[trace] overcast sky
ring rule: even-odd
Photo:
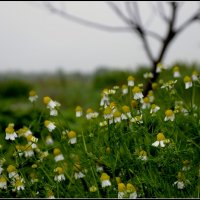
[[[64,19],[57,15],[50,13],[47,9],[42,8],[38,2],[21,1],[0,1],[0,72],[10,71],[35,72],[39,72],[47,70],[53,72],[60,68],[68,72],[94,72],[100,65],[108,66],[112,68],[133,69],[142,64],[149,64],[148,60],[141,43],[135,34],[131,33],[112,33],[86,27]],[[163,64],[169,65],[177,61],[195,62],[194,61],[200,62],[200,23],[194,23],[180,35],[170,47]],[[65,7],[67,11],[75,15],[88,19],[107,24],[116,25],[123,25],[119,18],[113,14],[111,10],[105,2],[77,2],[73,2],[67,1]],[[147,2],[141,2],[141,13],[144,14],[144,23],[152,29],[164,35],[164,24],[159,20],[155,10],[153,12],[153,16],[150,11],[153,6],[149,6]],[[185,2],[182,7],[182,11],[177,23],[180,23],[197,8],[198,2]],[[152,46],[156,53],[157,44],[153,41]]]

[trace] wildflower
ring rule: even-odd
[[[141,89],[137,86],[136,86],[132,89],[133,95],[133,99],[138,100],[138,99],[142,99],[143,97],[143,95]]]
[[[24,152],[25,157],[30,157],[34,156],[34,152],[31,145],[27,144],[25,147]]]
[[[124,183],[118,183],[118,199],[124,198],[122,197],[124,196],[126,191],[126,187]]]
[[[63,180],[65,180],[64,171],[65,170],[61,167],[56,167],[58,168],[54,169],[54,171],[56,174],[54,178],[54,180],[59,182]]]
[[[50,112],[50,116],[57,116],[58,115],[58,111],[55,109],[51,109]]]
[[[167,82],[162,84],[161,89],[166,89],[168,91],[173,89],[175,84],[177,83],[177,80],[170,80]]]
[[[122,94],[124,95],[128,94],[128,86],[124,84],[123,86],[122,84]]]
[[[152,103],[153,102],[155,98],[154,97],[153,91],[151,90],[150,89],[147,95],[148,99],[149,97],[149,102]]]
[[[19,177],[19,174],[18,174],[16,169],[15,166],[11,165],[10,164],[7,168],[7,170],[9,178],[15,178],[15,179]]]
[[[36,174],[37,173],[32,172],[31,174],[30,172],[30,176],[29,174],[31,181],[31,183],[35,183],[39,182],[39,180]]]
[[[84,178],[85,176],[81,171],[81,166],[78,161],[76,164],[75,162],[74,168],[75,172],[74,176],[76,180],[77,179]]]
[[[173,111],[169,109],[170,110],[166,110],[165,112],[165,116],[164,121],[168,121],[169,120],[174,121],[175,117],[174,112]]]
[[[50,190],[48,190],[47,193],[47,198],[50,199],[54,199],[55,197],[52,191]]]
[[[64,157],[59,148],[55,148],[53,151],[54,157],[55,155],[54,160],[57,162],[65,159],[64,158]]]
[[[198,73],[194,70],[192,73],[192,80],[194,81],[198,81],[199,77],[198,79]]]
[[[47,145],[53,145],[54,143],[53,139],[52,139],[51,135],[49,135],[46,137],[46,141],[45,141]]]
[[[192,87],[192,80],[189,76],[185,76],[184,79],[185,85],[185,89],[187,89],[191,87]]]
[[[98,172],[102,172],[103,170],[103,166],[102,166],[98,164],[96,164],[96,171]]]
[[[32,134],[31,130],[27,127],[25,125],[22,129],[22,132],[25,137],[26,137]]]
[[[38,97],[38,96],[34,90],[31,90],[29,93],[29,100],[32,102],[36,101]]]
[[[141,99],[142,106],[141,107],[142,109],[146,109],[150,108],[150,101],[148,97],[144,97],[146,98]]]
[[[143,76],[145,79],[152,78],[153,78],[153,73],[151,72],[147,72],[143,74]]]
[[[165,138],[164,134],[162,133],[158,133],[157,136],[157,141],[152,144],[152,146],[157,147],[160,145],[161,147],[165,147],[165,144],[164,143],[166,139]]]
[[[131,105],[133,108],[137,108],[138,104],[138,102],[134,99],[132,100],[131,101]]]
[[[24,153],[24,146],[22,145],[16,145],[15,147],[19,156],[22,157]]]
[[[132,86],[130,87],[134,86],[134,82],[135,78],[133,76],[129,76],[127,80],[128,80],[128,86]]]
[[[36,144],[38,140],[38,138],[37,138],[31,134],[32,135],[28,135],[27,138],[26,136],[29,146],[30,144],[33,149],[37,148],[37,144]]]
[[[95,186],[91,186],[89,189],[90,192],[96,192],[97,191],[97,187]]]
[[[160,63],[158,63],[156,67],[156,73],[159,73],[165,69],[165,67]]]
[[[160,107],[155,104],[153,104],[152,103],[150,112],[151,114],[156,113],[159,109],[160,111]]]
[[[54,109],[57,105],[58,104],[49,97],[50,96],[45,96],[43,99],[44,104],[48,105],[47,106],[47,108],[52,109]]]
[[[104,110],[104,119],[111,119],[113,116],[112,109],[110,107],[106,107]]]
[[[180,71],[178,66],[175,66],[173,69],[173,76],[174,78],[178,78],[181,77]]]
[[[116,180],[117,184],[121,183],[121,178],[120,177],[116,177]]]
[[[57,127],[53,124],[55,123],[47,120],[46,119],[44,123],[46,127],[49,131],[50,132],[51,132]]]
[[[184,160],[183,163],[182,171],[186,171],[190,169],[190,164],[189,166],[190,162],[188,160]]]
[[[102,173],[101,177],[100,178],[102,184],[102,188],[109,186],[111,186],[110,178],[111,177],[106,174],[108,173]]]
[[[108,89],[104,89],[102,93],[102,97],[100,102],[100,106],[102,106],[107,107],[110,103],[108,95],[110,92]]]
[[[83,113],[83,110],[81,106],[77,106],[75,110],[76,112],[76,117],[81,117]]]
[[[147,152],[143,150],[141,150],[139,154],[139,159],[145,161],[147,160]]]
[[[5,177],[3,176],[1,176],[0,179],[0,189],[7,189],[7,181]]]
[[[143,123],[142,116],[143,115],[139,115],[134,117],[129,121],[139,124],[142,124]]]
[[[113,113],[114,121],[115,123],[120,122],[121,122],[121,112],[117,110]]]
[[[70,144],[74,144],[78,142],[77,141],[76,132],[72,131],[70,131],[67,133],[69,138],[69,142]]]
[[[129,195],[129,198],[133,199],[137,198],[137,193],[135,188],[131,183],[127,183],[127,187],[126,185],[127,190],[126,190]]]
[[[152,84],[152,89],[155,90],[158,88],[158,83],[154,82]]]
[[[86,112],[86,118],[89,119],[87,120],[92,119],[93,115],[93,110],[90,108],[88,108]]]
[[[13,184],[14,188],[13,191],[14,191],[18,190],[16,191],[22,190],[26,189],[25,188],[23,181],[24,182],[23,178],[20,179],[20,178],[16,180]]]
[[[106,126],[107,126],[107,121],[102,121],[104,122],[100,122],[99,124],[101,127]]]
[[[11,139],[9,140],[16,140],[14,139],[18,137],[14,129],[14,124],[10,123],[9,123],[7,128],[5,129],[6,135],[5,139],[7,140]]]
[[[124,105],[123,107],[122,105],[122,109],[124,113],[123,112],[121,116],[122,120],[126,119],[125,120],[129,118],[132,118],[131,114],[130,109],[128,106]]]
[[[189,182],[189,180],[186,180],[183,172],[178,172],[177,178],[178,180],[173,183],[173,186],[177,185],[177,188],[180,189],[184,189],[185,187]]]

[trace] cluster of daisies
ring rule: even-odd
[[[124,121],[130,122],[126,124],[143,124],[143,115],[148,112],[151,117],[155,117],[158,112],[163,112],[160,106],[156,104],[155,100],[154,91],[159,87],[168,91],[172,91],[174,87],[181,75],[179,67],[177,65],[172,69],[173,73],[173,78],[177,79],[166,82],[152,83],[152,89],[148,92],[147,96],[143,96],[143,83],[136,84],[135,78],[132,76],[127,77],[127,84],[123,84],[121,87],[115,86],[111,89],[105,88],[101,94],[99,113],[91,108],[88,108],[85,113],[83,109],[80,105],[75,108],[75,114],[76,118],[84,117],[88,120],[98,119],[98,123],[99,127],[107,127],[113,124],[118,124]],[[43,162],[45,158],[49,156],[49,151],[41,151],[38,144],[39,138],[35,137],[32,131],[28,127],[24,126],[18,130],[15,130],[15,123],[9,123],[5,130],[5,140],[13,142],[15,147],[15,152],[13,156],[26,159],[38,156],[39,158],[39,162]],[[53,154],[54,162],[58,165],[51,171],[54,175],[53,180],[58,183],[61,183],[69,178],[66,171],[67,167],[65,156],[62,152],[61,148],[52,146],[55,144],[52,134],[58,127],[54,120],[54,117],[58,116],[61,104],[48,96],[43,97],[43,101],[49,113],[49,119],[44,120],[44,126],[48,132],[48,134],[45,139],[45,144],[53,149]],[[14,164],[6,165],[6,159],[0,159],[0,189],[4,190],[8,190],[8,182],[14,192],[25,190],[25,180],[21,173],[19,168]],[[118,198],[138,198],[137,189],[131,182],[123,183],[119,177],[116,177],[117,188],[118,192]],[[188,116],[189,112],[184,106],[183,101],[175,101],[174,109],[169,108],[165,110],[162,116],[164,122],[174,122],[176,113],[181,113]],[[184,189],[190,181],[184,177],[184,172],[190,169],[190,162],[186,159],[183,163],[183,167],[177,176],[177,181],[172,184],[173,186],[177,186],[178,189]],[[83,168],[79,159],[78,156],[74,156],[73,176],[74,180],[86,178],[88,170]],[[98,173],[102,188],[107,188],[113,185],[109,176],[104,170],[103,166],[96,162],[96,172]],[[159,132],[156,136],[155,140],[150,143],[151,146],[162,149],[171,144],[170,138],[166,138],[163,132]],[[69,145],[73,146],[77,144],[77,133],[73,130],[61,130],[62,137],[67,138]],[[183,79],[186,91],[193,86],[194,82],[199,82],[198,74],[195,70],[191,76],[185,76]],[[145,162],[148,161],[148,156],[146,150],[140,150],[137,158]],[[29,92],[29,99],[31,103],[37,102],[38,97],[37,93],[33,90]],[[36,172],[30,172],[30,179],[32,184],[39,182],[39,179]],[[157,73],[161,73],[165,68],[162,64],[158,63],[156,71]],[[114,99],[115,95],[123,100],[124,104],[120,106]],[[47,189],[47,198],[55,198],[52,190]],[[94,192],[98,191],[97,185],[92,185],[89,189],[90,192]],[[153,74],[149,72],[144,74],[144,78],[147,79],[153,78]],[[19,138],[24,138],[25,144],[14,143]],[[33,164],[31,167],[31,171],[38,168],[37,164]],[[197,106],[193,105],[195,110],[197,110]],[[124,100],[129,98],[128,102]]]

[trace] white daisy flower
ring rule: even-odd
[[[109,186],[111,186],[110,178],[111,177],[106,174],[106,173],[102,173],[101,177],[100,178],[102,184],[102,188]]]
[[[50,132],[52,132],[56,127],[53,122],[47,120],[46,119],[44,123],[46,127],[49,131]]]

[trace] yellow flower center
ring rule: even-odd
[[[129,76],[127,80],[130,81],[134,81],[136,79],[132,76]]]
[[[127,85],[123,84],[125,85],[122,85],[122,89],[127,89],[128,88]]]
[[[106,107],[104,111],[105,116],[106,115],[111,114],[112,111],[110,107]]]
[[[116,110],[113,115],[115,118],[120,117],[121,116],[121,112],[120,112],[117,110]]]
[[[56,148],[53,150],[53,154],[56,156],[60,154],[61,154],[61,152],[59,148]]]
[[[192,75],[198,75],[198,74],[195,70],[194,72],[193,70]]]
[[[166,116],[169,117],[174,115],[172,114],[174,114],[172,110],[167,110],[165,113]]]
[[[29,93],[29,96],[33,97],[31,96],[36,96],[36,92],[33,90],[32,89]]]
[[[106,174],[108,173],[102,173],[101,177],[100,178],[101,181],[108,180],[110,179],[110,176]]]
[[[133,93],[141,93],[141,89],[137,86],[135,86],[132,90]]]
[[[120,177],[116,177],[116,180],[117,184],[121,183],[121,178]]]
[[[184,79],[184,81],[185,83],[192,82],[192,80],[189,76],[185,76]]]
[[[150,98],[147,97],[143,98],[144,103],[149,103],[149,99]]]
[[[61,167],[57,167],[54,171],[59,174],[63,174],[64,172],[63,168]]]
[[[184,160],[183,163],[183,165],[187,166],[188,164],[189,166],[189,161],[188,160]]]
[[[111,102],[110,105],[111,110],[112,109],[116,107],[116,103],[115,102]]]
[[[6,134],[7,133],[10,134],[14,133],[14,128],[9,126],[5,129]]]
[[[16,187],[21,186],[23,186],[23,184],[21,180],[17,180],[15,183],[15,185]]]
[[[157,136],[157,141],[161,141],[165,140],[165,137],[163,133],[158,133]]]
[[[16,171],[16,169],[13,165],[9,165],[7,168],[7,172],[10,173]]]
[[[78,106],[77,106],[75,110],[76,110],[76,112],[82,111],[82,107]]]
[[[128,106],[124,105],[123,107],[122,105],[122,110],[126,113],[130,112],[130,108]]]
[[[43,99],[44,104],[47,104],[52,100],[49,96],[45,96]]]
[[[53,122],[46,120],[45,121],[44,123],[46,127],[51,123]]]
[[[147,152],[143,150],[142,151],[141,150],[139,154],[141,155],[139,156],[147,156]]]
[[[90,192],[96,192],[97,190],[98,189],[94,186],[91,186],[89,189]]]
[[[137,107],[138,103],[137,101],[133,99],[131,102],[132,107],[135,108]]]
[[[5,177],[0,177],[0,183],[6,183],[7,181]]]
[[[88,114],[93,113],[93,109],[89,108],[88,108],[86,112]]]
[[[132,193],[136,191],[135,187],[130,183],[128,183],[127,186],[127,191],[128,193]]]
[[[173,68],[173,72],[179,72],[179,68],[180,67],[176,66]]]
[[[70,138],[75,138],[76,136],[76,132],[72,131],[70,131],[67,133],[69,138],[72,139]]]
[[[124,192],[126,189],[126,187],[124,183],[119,183],[118,186],[118,191],[120,192]]]
[[[158,88],[158,84],[156,83],[152,83],[152,89],[155,90]]]

